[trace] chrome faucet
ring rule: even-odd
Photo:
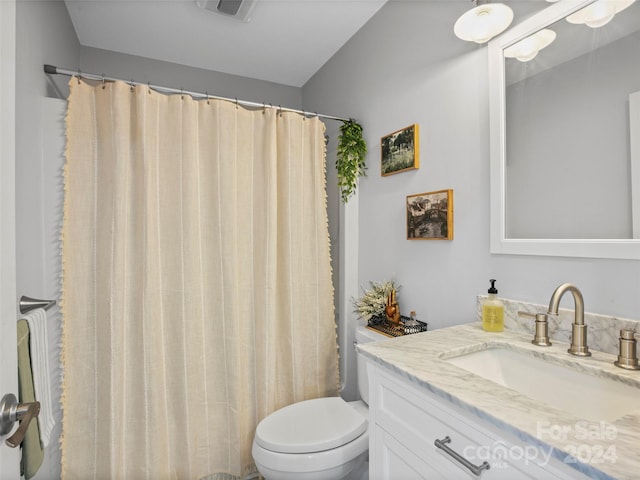
[[[569,283],[564,283],[556,288],[552,295],[549,305],[547,315],[558,315],[559,304],[562,297],[567,291],[571,292],[573,296],[575,305],[575,313],[574,322],[572,326],[572,331],[571,344],[568,353],[578,356],[592,356],[587,345],[587,327],[584,323],[584,303],[582,294],[578,288],[574,285]]]

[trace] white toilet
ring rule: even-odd
[[[259,472],[267,480],[363,480],[368,478],[367,463],[369,438],[368,433],[368,380],[366,372],[366,362],[357,355],[358,388],[363,401],[346,402],[340,397],[319,398],[300,402],[287,406],[273,413],[262,420],[257,427],[252,449],[252,454]],[[388,338],[359,324],[356,328],[356,343],[364,343],[384,340]]]

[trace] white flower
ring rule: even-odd
[[[396,289],[396,297],[400,286],[396,284],[394,279],[382,282],[370,282],[371,289],[367,290],[363,290],[363,295],[358,299],[352,300],[356,309],[355,312],[363,319],[369,321],[372,317],[385,316],[385,308],[387,304],[387,298],[392,291]]]

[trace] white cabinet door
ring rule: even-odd
[[[376,437],[378,444],[375,449],[376,453],[375,457],[370,458],[371,471],[376,472],[370,476],[371,480],[394,478],[401,478],[404,480],[420,480],[429,478],[430,474],[435,473],[425,464],[402,445],[392,436],[386,432],[379,426],[375,426],[377,432]]]
[[[466,480],[477,478],[471,475],[449,460],[443,457],[434,459],[428,455],[419,455],[401,443],[397,439],[376,424],[374,437],[376,442],[371,451],[376,453],[370,456],[370,480],[390,480],[394,479],[411,480],[437,479],[448,480]]]
[[[550,459],[541,448],[523,442],[424,389],[392,373],[383,367],[371,365],[369,369],[370,381],[370,472],[372,480],[425,479],[467,480],[481,478],[487,480],[550,479],[587,478],[581,473],[562,464],[558,460]],[[444,449],[436,447],[435,440],[451,439]],[[469,467],[479,467],[488,461],[489,468],[480,470],[476,476]]]
[[[375,455],[370,455],[371,472],[370,476],[371,480],[476,480],[479,478],[454,461],[442,452],[434,450],[430,453],[424,452],[415,452],[400,442],[382,428],[376,425],[376,432],[374,436],[376,440]]]

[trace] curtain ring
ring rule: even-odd
[[[130,90],[133,94],[134,90],[134,81],[135,80],[131,79],[129,84],[130,86]]]
[[[183,88],[180,89],[181,95],[181,100],[184,100],[184,92]]]
[[[303,120],[306,120],[306,115],[307,115],[305,111],[303,110],[302,109],[303,116]]]
[[[148,94],[151,94],[152,93],[151,90],[150,82],[148,80]]]
[[[77,84],[80,85],[80,79],[82,74],[80,68],[78,71],[78,75],[76,76]]]
[[[266,103],[264,102],[262,102],[263,104],[262,114],[264,115],[266,112]]]
[[[105,80],[105,76],[103,72],[102,77],[102,89],[104,90],[106,87]]]
[[[206,102],[207,100],[207,105],[210,105],[210,102],[208,92],[205,92]]]
[[[238,104],[238,99],[239,98],[235,97],[235,101],[236,109],[237,110],[239,105]]]
[[[280,104],[278,107],[278,116],[282,117],[282,108]]]

